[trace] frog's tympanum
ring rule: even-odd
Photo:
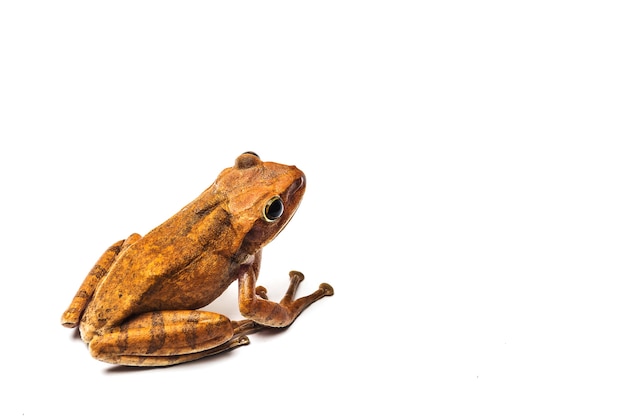
[[[81,336],[95,358],[110,363],[137,366],[162,366],[186,362],[229,350],[249,343],[247,334],[266,328],[289,326],[304,309],[321,298],[333,294],[333,288],[325,283],[307,297],[295,298],[295,292],[304,275],[295,271],[290,272],[290,285],[280,303],[268,300],[265,288],[255,286],[260,267],[262,248],[283,229],[295,212],[305,191],[305,176],[298,168],[260,160],[255,153],[244,153],[236,159],[235,165],[222,171],[214,183],[197,198],[168,220],[142,237],[136,233],[114,244],[104,253],[87,276],[62,318],[62,325],[71,328],[79,326]],[[239,309],[244,319],[236,321],[219,314],[198,309],[212,303],[233,281],[238,281],[238,295]]]

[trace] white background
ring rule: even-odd
[[[0,154],[2,263],[1,416],[200,415],[361,415],[364,411],[380,415],[624,415],[626,411],[626,260],[626,124],[626,14],[619,1],[545,1],[513,2],[479,1],[152,2],[3,2],[0,8]],[[242,152],[250,149],[269,160],[296,165],[307,173],[308,189],[300,209],[288,227],[264,252],[261,280],[275,300],[283,295],[289,269],[300,269],[307,275],[301,293],[313,291],[323,280],[334,285],[336,296],[319,301],[283,333],[250,335],[252,344],[218,357],[165,369],[129,370],[94,361],[72,331],[59,326],[60,316],[91,266],[109,244],[134,232],[146,233],[198,195]],[[236,293],[229,290],[213,309],[237,317]]]

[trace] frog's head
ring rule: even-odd
[[[297,209],[305,191],[306,182],[304,173],[294,166],[284,165],[272,162],[264,162],[255,153],[247,152],[237,158],[233,167],[225,169],[215,182],[216,191],[226,196],[228,211],[231,216],[231,221],[242,241],[240,251],[247,254],[253,254],[272,240],[287,224]]]

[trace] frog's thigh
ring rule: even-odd
[[[184,362],[232,348],[238,345],[247,344],[246,337],[235,337],[236,327],[228,318],[220,314],[210,312],[193,310],[182,311],[160,311],[141,314],[129,320],[120,326],[108,330],[92,339],[89,346],[92,355],[99,360],[111,363],[141,366],[156,366]]]
[[[117,242],[107,249],[97,262],[84,280],[68,308],[64,313],[61,320],[63,326],[73,328],[77,326],[81,317],[95,290],[100,281],[108,272],[112,264],[121,252],[141,238],[139,234],[132,234],[127,239]]]

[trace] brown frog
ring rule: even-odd
[[[62,318],[62,325],[72,328],[79,326],[81,336],[95,358],[110,363],[137,366],[161,366],[182,363],[229,350],[250,343],[245,335],[269,327],[284,327],[290,325],[302,311],[314,302],[333,293],[333,288],[325,282],[309,296],[295,298],[296,289],[304,277],[300,272],[291,271],[289,288],[280,303],[268,300],[265,288],[255,286],[260,267],[262,249],[283,229],[295,212],[305,191],[305,176],[297,167],[262,161],[256,154],[250,152],[237,157],[234,167],[223,170],[214,183],[197,198],[168,220],[142,237],[136,234],[114,244],[104,253],[87,276]],[[233,321],[221,314],[198,310],[215,300],[234,281],[238,281],[239,309],[245,320]]]

